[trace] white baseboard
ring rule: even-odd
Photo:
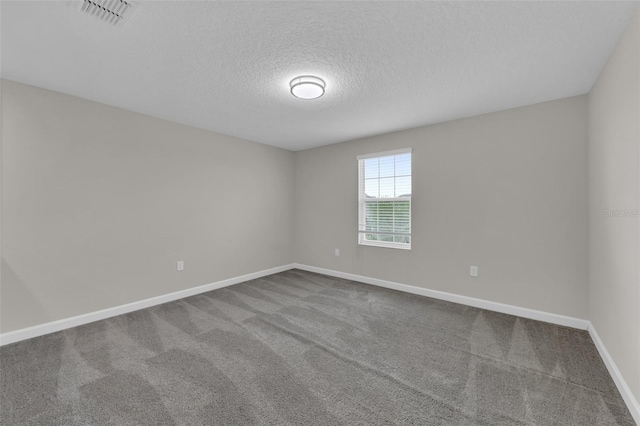
[[[582,330],[587,330],[590,324],[587,320],[541,311],[465,296],[389,281],[337,271],[300,264],[294,264],[295,268],[307,271],[365,283],[378,286],[452,302],[498,312],[565,326]]]
[[[221,288],[295,268],[302,270],[355,281],[405,292],[503,313],[588,331],[596,347],[635,421],[640,425],[640,405],[634,396],[592,324],[586,320],[470,297],[389,281],[333,270],[295,263],[252,273],[131,303],[9,332],[0,334],[0,346],[9,344],[127,313]]]
[[[589,328],[589,322],[585,320],[480,299],[383,280],[354,274],[294,263],[232,278],[131,303],[38,325],[0,334],[0,346],[55,332],[153,306],[221,288],[295,268],[397,290],[461,304],[566,326],[585,330]]]
[[[613,359],[604,345],[593,325],[590,322],[588,331],[599,353],[605,364],[617,387],[631,414],[635,420],[636,424],[640,425],[640,404],[634,396],[625,380],[616,365]]]
[[[0,346],[6,345],[31,338],[55,332],[134,311],[169,302],[236,284],[258,278],[292,269],[293,265],[289,264],[211,283],[131,303],[59,320],[0,334]]]

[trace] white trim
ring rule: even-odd
[[[300,264],[294,264],[295,268],[303,270],[355,281],[433,298],[503,313],[560,325],[574,328],[582,330],[587,330],[590,324],[587,320],[541,311],[465,296],[394,282],[343,272]]]
[[[366,154],[360,155],[357,156],[357,160],[360,160],[372,158],[383,157],[401,154],[407,153],[411,153],[412,152],[412,148],[411,147],[407,148],[386,151]]]
[[[640,406],[592,324],[586,320],[495,302],[389,281],[343,272],[301,264],[293,263],[232,278],[115,307],[0,334],[0,346],[6,345],[28,339],[138,310],[195,295],[292,269],[298,269],[365,283],[382,287],[475,307],[588,331],[611,376],[636,423],[640,425]]]
[[[588,329],[590,335],[601,357],[616,385],[632,416],[637,424],[640,425],[640,404],[633,394],[625,380],[595,329],[592,323],[590,323]]]
[[[373,240],[368,240],[364,239],[364,234],[380,234],[376,232],[363,231],[359,231],[359,236],[358,243],[359,245],[375,247],[396,249],[407,250],[411,250],[411,243],[399,243],[383,241]],[[394,234],[397,235],[402,235],[411,236],[410,234]]]
[[[366,204],[370,204],[384,202],[396,202],[411,201],[411,197],[387,197],[385,198],[362,198],[362,202]],[[395,177],[411,177],[411,175],[403,175],[401,176],[392,176]]]
[[[20,341],[70,328],[157,305],[214,290],[250,280],[285,271],[294,268],[293,264],[289,264],[219,281],[138,301],[93,312],[59,320],[0,334],[0,346],[6,345]]]

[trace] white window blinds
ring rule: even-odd
[[[359,186],[359,244],[394,248],[411,249],[411,205],[412,183],[411,148],[358,156]]]

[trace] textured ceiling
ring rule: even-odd
[[[1,77],[43,87],[189,125],[276,146],[296,150],[580,94],[587,93],[639,3],[635,2],[260,2],[141,1],[140,7],[124,27],[114,28],[68,7],[68,1],[1,1]],[[327,82],[326,95],[316,101],[297,100],[289,92],[288,81],[300,74],[320,75]]]

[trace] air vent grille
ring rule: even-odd
[[[135,2],[128,0],[71,0],[71,6],[78,9],[82,12],[114,26],[121,26],[129,19],[137,7]]]

